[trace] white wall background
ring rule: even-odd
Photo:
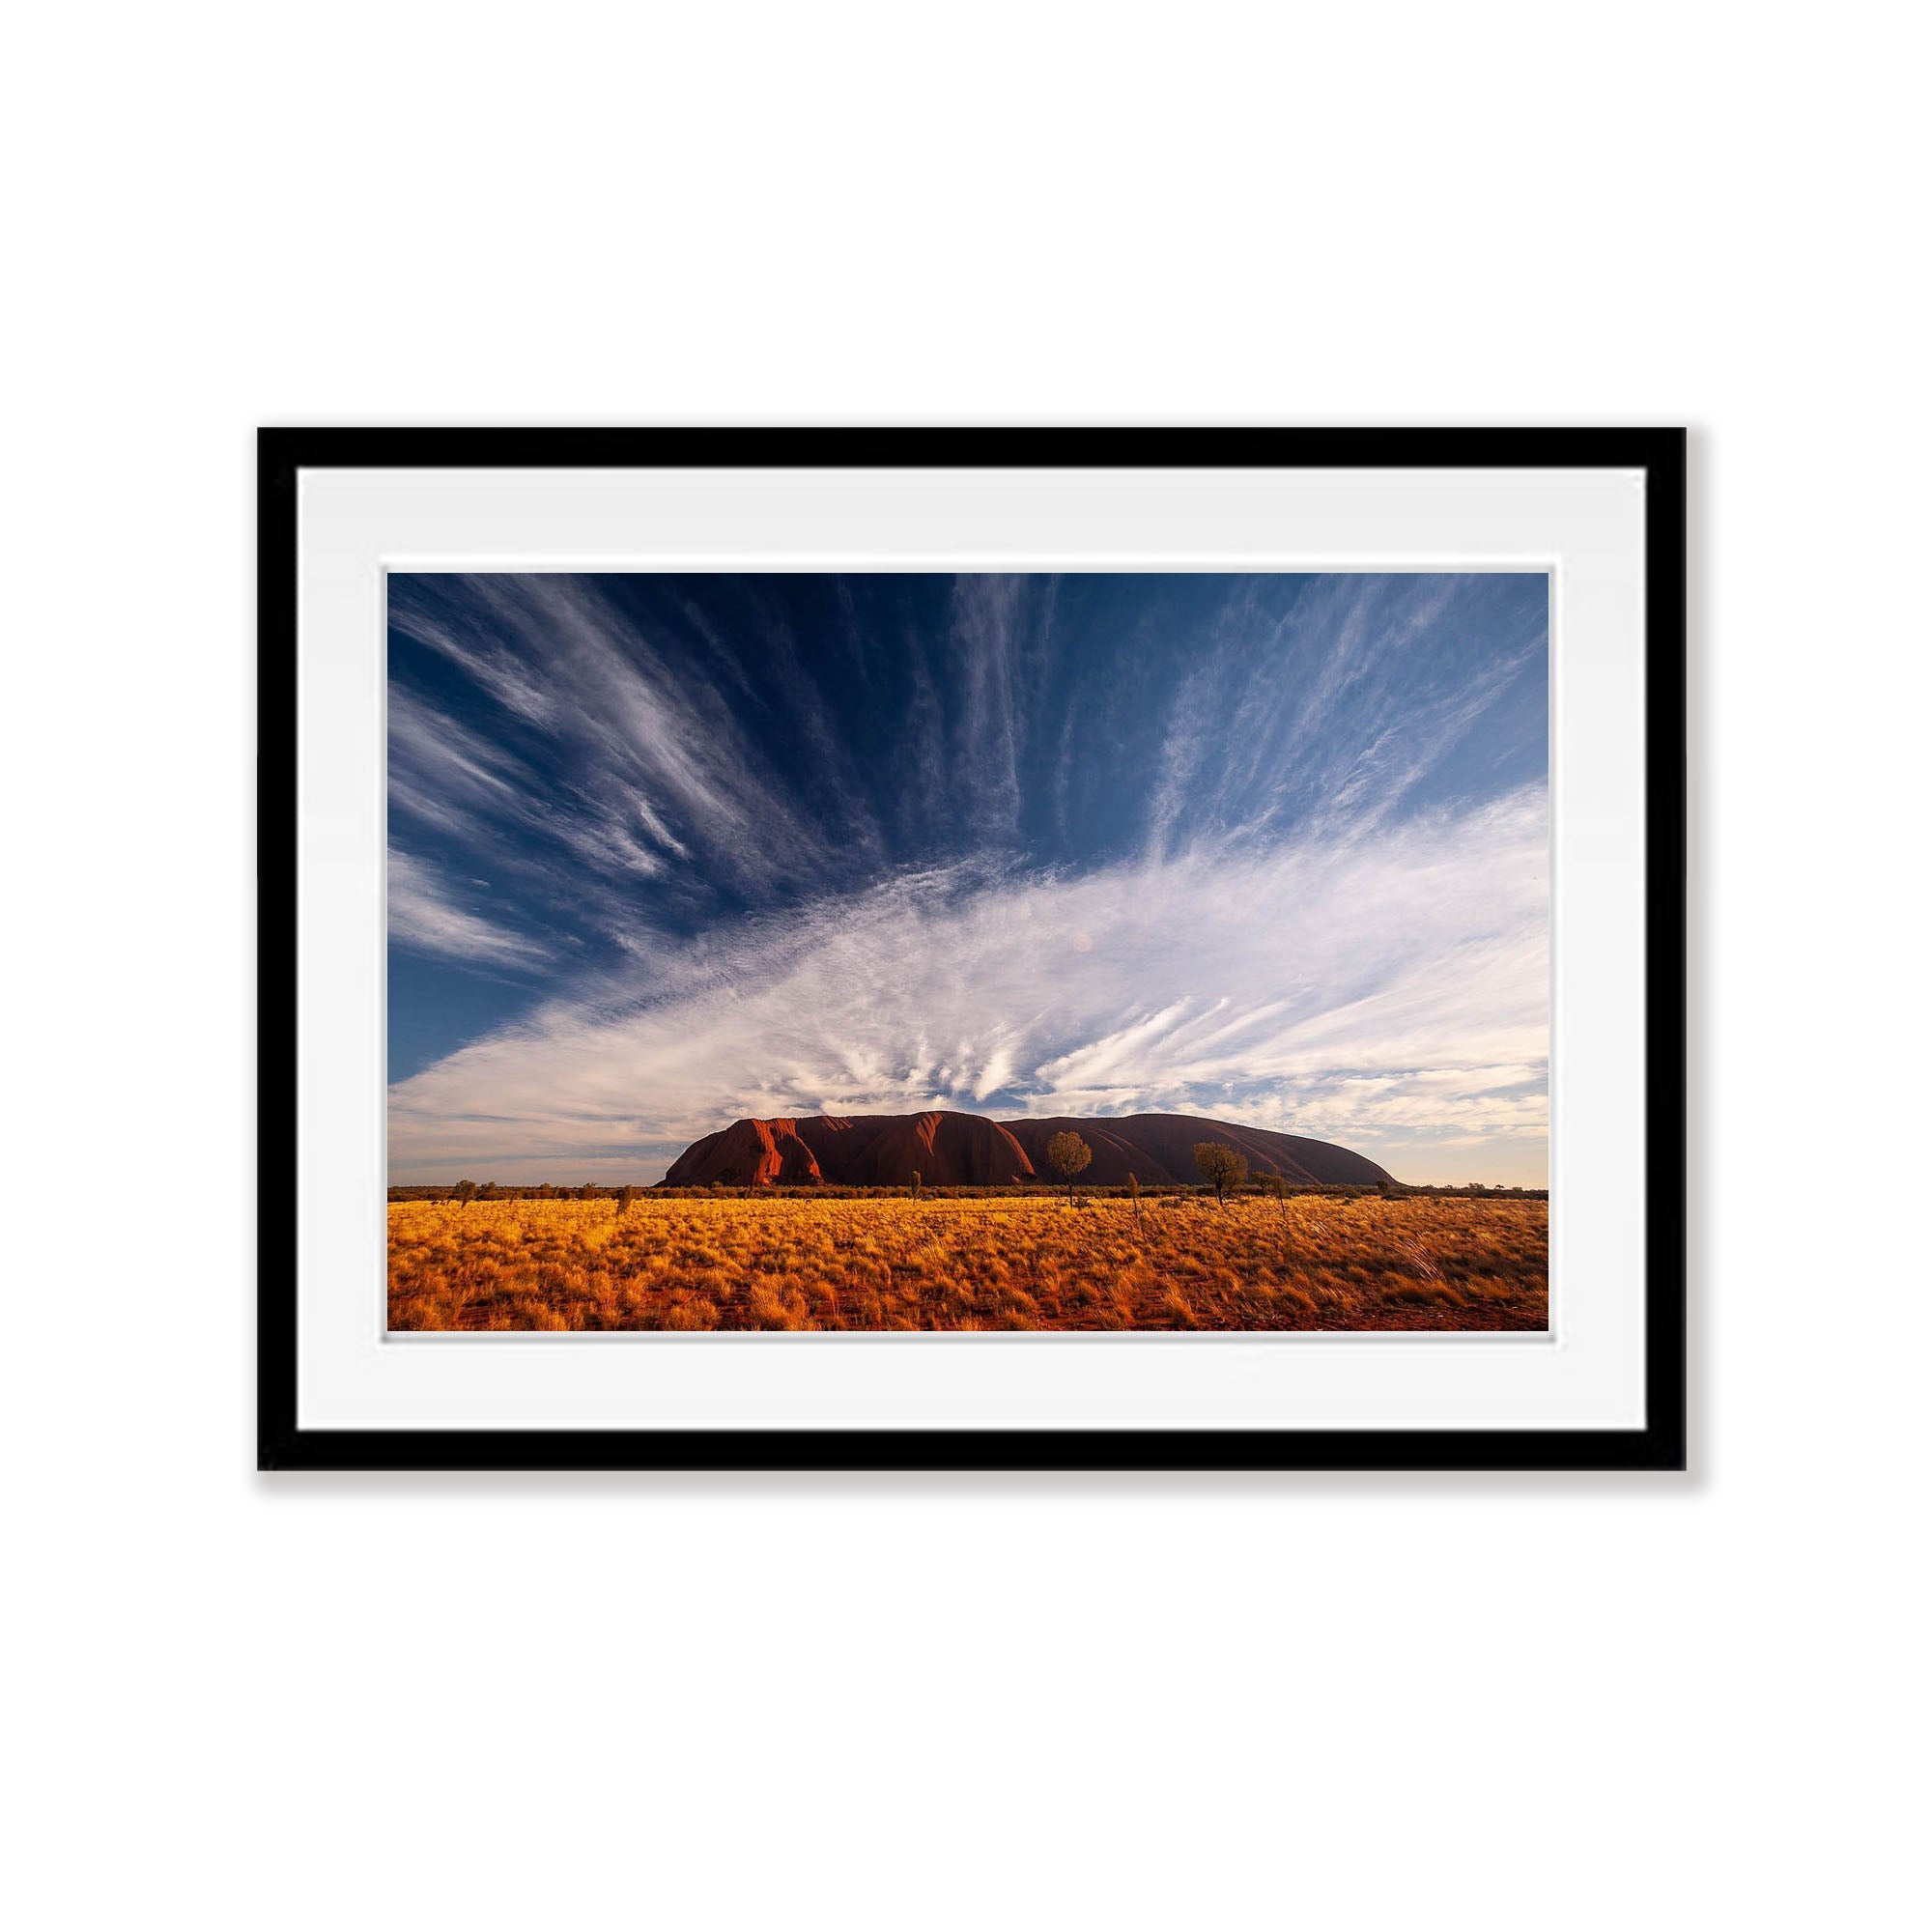
[[[1804,16],[1708,5],[1239,8],[408,6],[37,9],[10,27],[6,112],[5,704],[9,1011],[5,1399],[8,1838],[0,1893],[20,1925],[687,1926],[1901,1924],[1924,1907],[1923,1387],[1928,1337],[1923,947],[1926,713],[1923,13],[1858,3]],[[258,422],[1649,422],[1694,426],[1695,1473],[1689,1480],[287,1480],[250,1473],[251,429]]]

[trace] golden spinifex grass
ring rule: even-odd
[[[405,1202],[389,1206],[389,1325],[396,1330],[792,1330],[1454,1329],[1545,1328],[1548,1321],[1548,1209],[1545,1201],[1423,1198],[1160,1200],[821,1198],[785,1194],[768,1198],[642,1199],[625,1212],[610,1201]]]

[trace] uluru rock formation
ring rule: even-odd
[[[736,1185],[815,1182],[825,1178],[810,1149],[798,1132],[799,1122],[789,1119],[742,1119],[722,1131],[703,1138],[687,1150],[666,1178],[668,1184],[697,1185],[719,1182]]]
[[[937,1110],[909,1115],[746,1119],[696,1142],[671,1165],[662,1184],[669,1186],[807,1184],[910,1186],[916,1172],[928,1186],[999,1185],[1053,1177],[1044,1151],[1054,1132],[1078,1133],[1093,1150],[1093,1161],[1080,1179],[1095,1185],[1122,1185],[1131,1172],[1145,1184],[1199,1181],[1192,1150],[1200,1140],[1219,1140],[1237,1149],[1257,1175],[1278,1175],[1292,1182],[1377,1185],[1392,1179],[1384,1169],[1360,1154],[1332,1143],[1196,1117],[1155,1113],[1105,1119],[1058,1119],[996,1122],[976,1115]]]
[[[1122,1185],[1130,1171],[1143,1182],[1201,1182],[1192,1149],[1205,1139],[1224,1142],[1242,1153],[1254,1175],[1275,1175],[1299,1183],[1377,1185],[1393,1179],[1383,1168],[1351,1150],[1320,1140],[1201,1118],[1168,1114],[1144,1114],[1113,1119],[1057,1118],[1006,1123],[1039,1172],[1052,1179],[1045,1155],[1047,1142],[1057,1131],[1074,1131],[1093,1148],[1093,1161],[1080,1179],[1097,1185]]]
[[[1032,1173],[1028,1157],[1009,1130],[980,1116],[937,1110],[903,1116],[818,1117],[799,1121],[798,1132],[816,1157],[824,1179],[849,1184],[909,1185],[915,1171],[933,1185],[1000,1185]]]

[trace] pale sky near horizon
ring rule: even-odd
[[[1548,579],[1519,575],[392,576],[389,581],[389,1130],[391,1181],[655,1180],[689,1141],[745,1115],[905,1112],[937,1105],[998,1117],[1185,1112],[1312,1135],[1358,1149],[1406,1180],[1548,1184]]]

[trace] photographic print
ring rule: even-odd
[[[1548,1323],[1549,578],[1538,570],[1434,573],[389,574],[387,578],[387,1321],[390,1331],[1190,1332],[1547,1330]]]

